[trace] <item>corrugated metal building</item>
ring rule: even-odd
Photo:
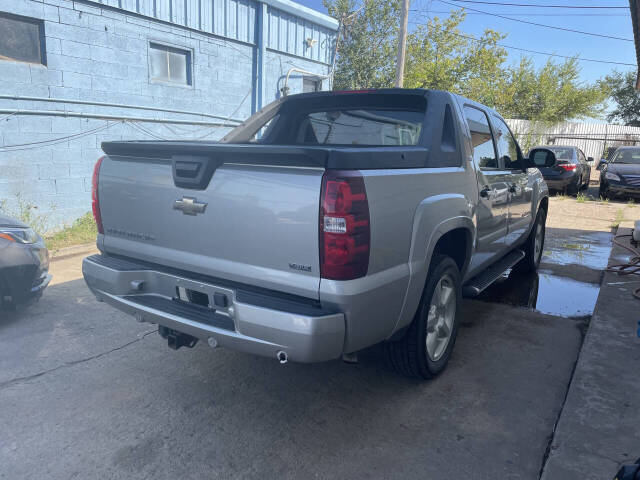
[[[289,72],[290,93],[329,88],[338,22],[330,17],[287,0],[0,0],[0,202],[11,212],[28,208],[51,228],[68,223],[90,210],[90,183],[93,164],[100,154],[101,141],[119,139],[218,139],[233,125],[280,96]]]
[[[624,145],[640,145],[640,127],[607,124],[567,122],[550,127],[524,120],[509,119],[507,122],[523,148],[527,149],[535,145],[566,145],[580,147],[587,157],[593,157],[597,163],[609,149]]]

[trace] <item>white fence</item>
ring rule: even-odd
[[[508,119],[507,123],[518,139],[523,149],[527,150],[536,145],[566,145],[579,147],[587,157],[593,157],[597,162],[608,149],[623,145],[640,145],[640,127],[633,127],[617,125],[592,123],[580,123],[566,122],[550,127],[526,120]]]

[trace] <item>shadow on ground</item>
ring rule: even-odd
[[[2,474],[10,479],[27,478],[313,478],[537,478],[581,342],[582,322],[548,316],[504,305],[469,301],[464,303],[464,320],[450,366],[440,378],[426,383],[398,377],[387,368],[382,349],[377,347],[362,353],[359,365],[348,365],[338,361],[314,365],[278,364],[275,360],[255,357],[199,344],[192,350],[171,351],[157,334],[143,335],[153,329],[95,301],[80,279],[52,286],[39,304],[0,321],[0,407]]]

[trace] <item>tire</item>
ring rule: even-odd
[[[533,272],[537,271],[540,263],[543,251],[546,231],[546,218],[547,214],[545,210],[539,209],[536,219],[530,234],[523,246],[524,247],[525,257],[515,266],[519,271],[526,272]]]
[[[434,254],[418,310],[410,326],[401,339],[387,344],[388,361],[395,371],[405,376],[426,379],[433,378],[444,370],[450,358],[455,342],[458,330],[461,294],[461,277],[456,262],[446,255]]]
[[[607,199],[609,198],[608,188],[604,187],[601,185],[599,188],[599,197],[606,200]]]
[[[578,180],[575,185],[566,187],[566,194],[570,196],[577,196],[578,193],[580,189],[580,180]]]

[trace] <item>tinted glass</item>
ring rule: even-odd
[[[509,169],[520,169],[521,165],[517,143],[504,121],[497,117],[493,117],[496,129],[495,133],[497,150],[499,159],[504,162],[504,168]]]
[[[470,130],[473,150],[474,159],[481,168],[498,168],[498,164],[493,143],[492,135],[488,119],[485,113],[478,109],[471,107],[465,107],[464,112]]]
[[[615,154],[612,160],[612,163],[623,164],[640,164],[640,149],[626,149],[622,150],[618,150]]]
[[[174,48],[152,43],[149,50],[150,60],[150,75],[153,80],[168,82],[186,85],[191,85],[191,78],[190,74],[191,68],[190,52]]]
[[[536,166],[539,167],[545,167],[545,165],[547,158],[547,153],[543,151],[537,150],[539,151],[535,151],[531,159]]]
[[[43,27],[42,22],[37,20],[20,17],[7,16],[0,14],[0,59],[21,61],[33,63],[44,64]]]
[[[560,147],[546,147],[544,148],[548,148],[554,152],[557,160],[561,160],[568,161],[573,160],[573,150],[572,148]]]
[[[341,93],[341,94],[309,96],[291,96],[270,105],[225,136],[223,142],[245,142],[256,141],[256,134],[263,129],[263,135],[257,141],[261,143],[277,145],[324,145],[370,147],[413,145],[420,145],[426,108],[426,100],[424,96],[415,94]]]
[[[297,131],[295,144],[326,145],[416,145],[422,128],[423,114],[412,112],[361,109],[359,110],[335,110],[312,112],[308,113],[302,120]]]

